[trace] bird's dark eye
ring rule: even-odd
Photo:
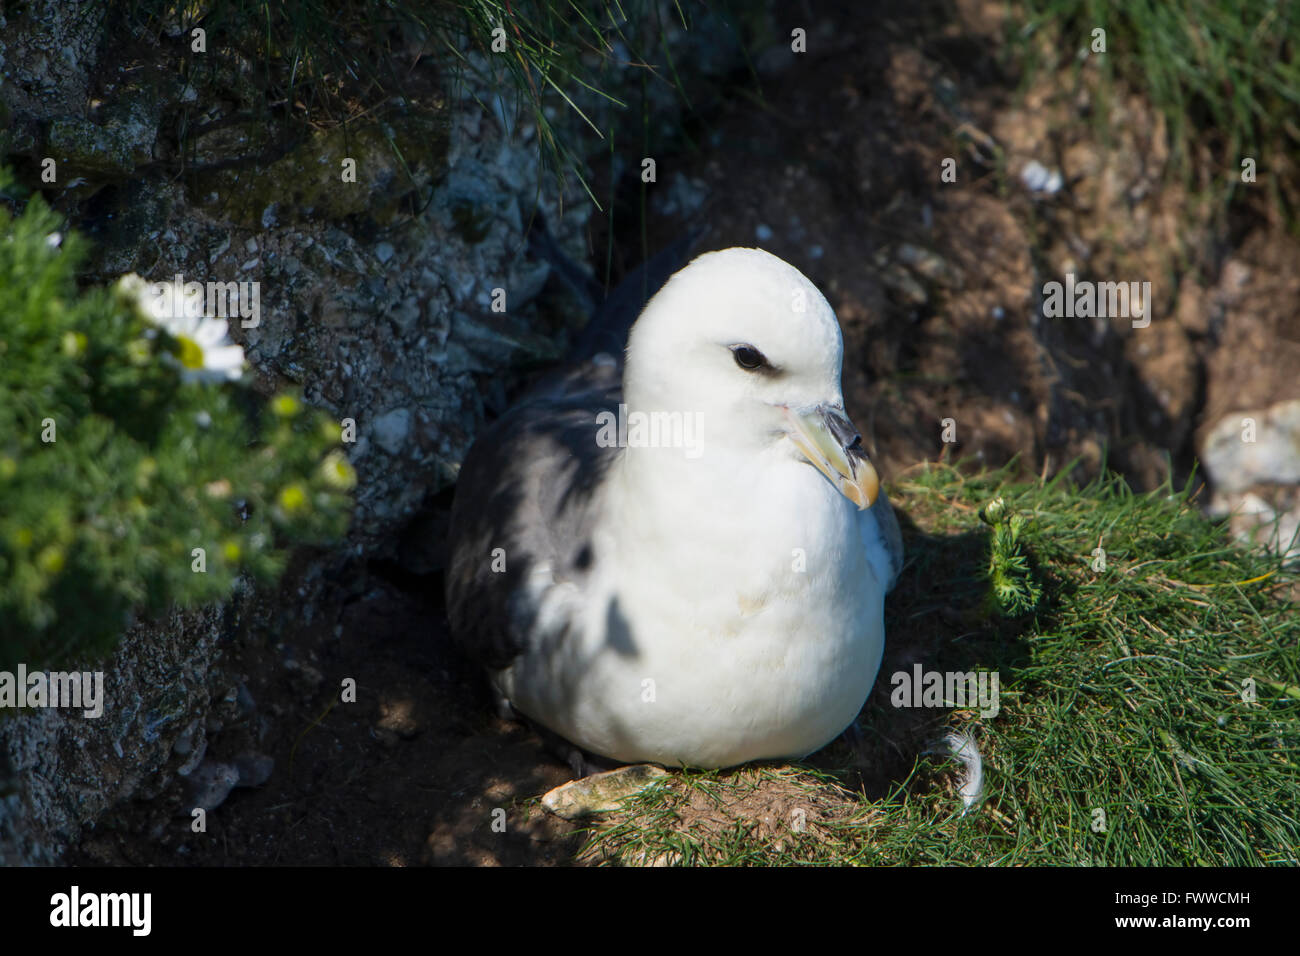
[[[745,345],[732,346],[733,355],[738,366],[748,371],[752,371],[769,366],[767,359],[761,352],[751,346]]]

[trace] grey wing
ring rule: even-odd
[[[590,529],[601,482],[618,449],[597,446],[598,413],[615,412],[621,397],[622,363],[628,332],[646,300],[682,265],[702,231],[692,230],[633,272],[604,301],[570,353],[570,364],[538,380],[526,399],[478,436],[459,473],[450,526],[446,597],[453,637],[473,657],[492,669],[503,669],[522,651],[537,627],[537,598],[548,582],[582,585],[591,556]],[[576,270],[542,228],[537,250],[563,272]]]
[[[548,586],[564,583],[583,587],[592,557],[591,531],[602,480],[619,449],[597,445],[598,413],[616,410],[621,394],[614,369],[588,368],[585,392],[549,391],[514,408],[479,436],[462,465],[452,509],[446,589],[447,607],[453,638],[473,658],[493,670],[503,669],[526,647],[537,626],[538,600]]]
[[[882,490],[876,501],[867,512],[866,519],[862,522],[863,536],[870,560],[878,580],[885,582],[886,593],[894,587],[903,565],[903,549],[900,528],[892,506]]]

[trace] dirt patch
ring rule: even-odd
[[[195,788],[179,777],[157,799],[127,806],[87,834],[69,862],[86,864],[229,865],[260,864],[362,865],[562,863],[578,849],[572,826],[525,804],[570,776],[563,763],[548,760],[538,738],[523,726],[494,717],[481,678],[449,654],[438,576],[394,584],[373,568],[357,565],[307,578],[291,572],[279,600],[245,602],[232,611],[231,632],[243,636],[227,650],[228,671],[241,679],[226,690],[205,762],[236,765],[258,755],[274,759],[274,769],[263,787],[236,790],[207,815],[206,833],[192,829]],[[356,681],[356,703],[342,703],[343,681]]]

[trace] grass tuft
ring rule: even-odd
[[[1166,121],[1175,171],[1188,178],[1199,158],[1195,147],[1206,144],[1213,169],[1202,170],[1231,200],[1241,183],[1242,159],[1253,158],[1261,171],[1290,167],[1289,158],[1300,145],[1300,127],[1295,120],[1300,95],[1300,8],[1273,0],[1196,0],[1174,3],[1155,0],[1025,0],[1023,20],[1015,25],[1019,56],[1031,72],[1057,66],[1061,57],[1073,57],[1076,70],[1098,70],[1098,129],[1104,129],[1106,108],[1116,80],[1145,95]],[[1105,29],[1106,53],[1092,54],[1093,30]]]
[[[290,137],[295,126],[330,127],[397,108],[438,106],[425,75],[431,65],[439,84],[453,90],[462,84],[494,91],[483,108],[511,127],[527,114],[537,131],[540,152],[558,178],[573,172],[586,188],[580,156],[589,150],[569,145],[575,133],[551,106],[560,103],[600,139],[606,134],[584,105],[602,101],[620,110],[627,107],[612,90],[631,82],[619,73],[632,66],[656,75],[640,29],[651,6],[647,0],[416,0],[401,4],[385,0],[283,0],[213,0],[200,6],[177,4],[172,0],[95,0],[102,12],[119,13],[140,32],[166,38],[179,47],[182,74],[203,87],[235,86],[247,101],[238,104],[245,112],[279,123]],[[205,30],[207,53],[191,52],[191,30]]]

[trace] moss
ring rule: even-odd
[[[450,211],[453,224],[455,230],[468,244],[478,244],[487,236],[490,226],[490,217],[473,203],[468,200],[459,200],[452,204]]]
[[[402,200],[411,189],[427,185],[445,166],[449,135],[443,116],[410,113],[381,122],[350,124],[313,134],[309,139],[270,164],[255,164],[200,173],[190,183],[191,199],[197,203],[209,203],[214,192],[222,214],[245,228],[260,228],[265,211],[274,205],[278,219],[333,220],[364,214],[382,225],[403,211]],[[356,183],[346,183],[341,180],[344,159],[355,159]],[[250,127],[239,134],[255,144],[261,132]]]
[[[146,99],[147,94],[141,93],[133,98],[107,108],[93,121],[75,117],[60,117],[51,121],[46,142],[47,150],[67,171],[61,171],[60,179],[66,182],[69,175],[116,178],[128,176],[139,166],[149,162],[153,155],[153,146],[157,131],[158,109]]]

